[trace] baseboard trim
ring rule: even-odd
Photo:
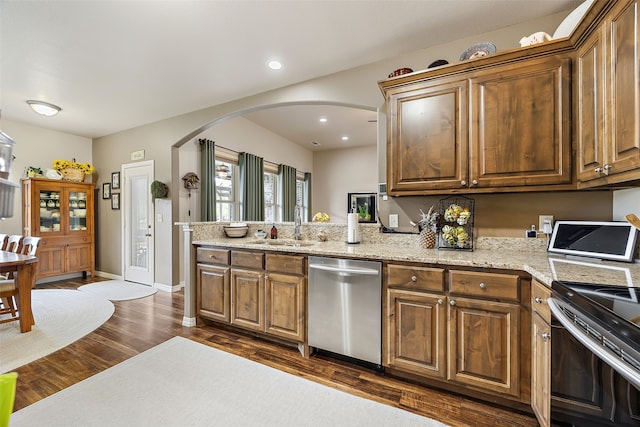
[[[123,277],[123,276],[105,272],[101,271],[96,271],[95,273],[97,277],[101,277],[110,279],[115,280],[124,280]]]
[[[154,283],[153,287],[163,291],[170,292],[176,292],[181,290],[184,286],[184,284],[182,283],[175,285],[170,285],[159,283],[155,282],[157,283]]]
[[[182,325],[186,327],[195,327],[196,325],[196,321],[195,317],[190,317],[192,318],[187,317],[183,317],[183,320]]]

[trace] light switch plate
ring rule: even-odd
[[[390,214],[389,217],[389,227],[392,228],[398,228],[399,225],[398,214]]]

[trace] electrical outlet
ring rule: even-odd
[[[398,228],[399,225],[398,214],[389,214],[389,227],[392,228]]]
[[[539,219],[538,232],[545,232],[545,224],[548,223],[548,229],[546,232],[550,233],[553,228],[554,218],[552,215],[539,215]]]

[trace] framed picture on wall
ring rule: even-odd
[[[110,199],[111,197],[111,192],[110,183],[103,183],[102,188],[102,199]]]
[[[112,210],[119,210],[120,208],[120,193],[113,193],[111,196],[111,206]]]
[[[377,223],[376,214],[376,203],[377,193],[348,193],[348,214],[353,212],[358,213],[358,222],[365,223]]]
[[[113,172],[111,175],[111,189],[115,190],[116,189],[120,189],[120,172]]]

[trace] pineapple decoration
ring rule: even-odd
[[[420,233],[419,238],[420,246],[427,249],[434,248],[436,244],[437,218],[438,220],[439,213],[435,211],[434,205],[432,206],[426,214],[421,210],[421,218],[419,221]]]

